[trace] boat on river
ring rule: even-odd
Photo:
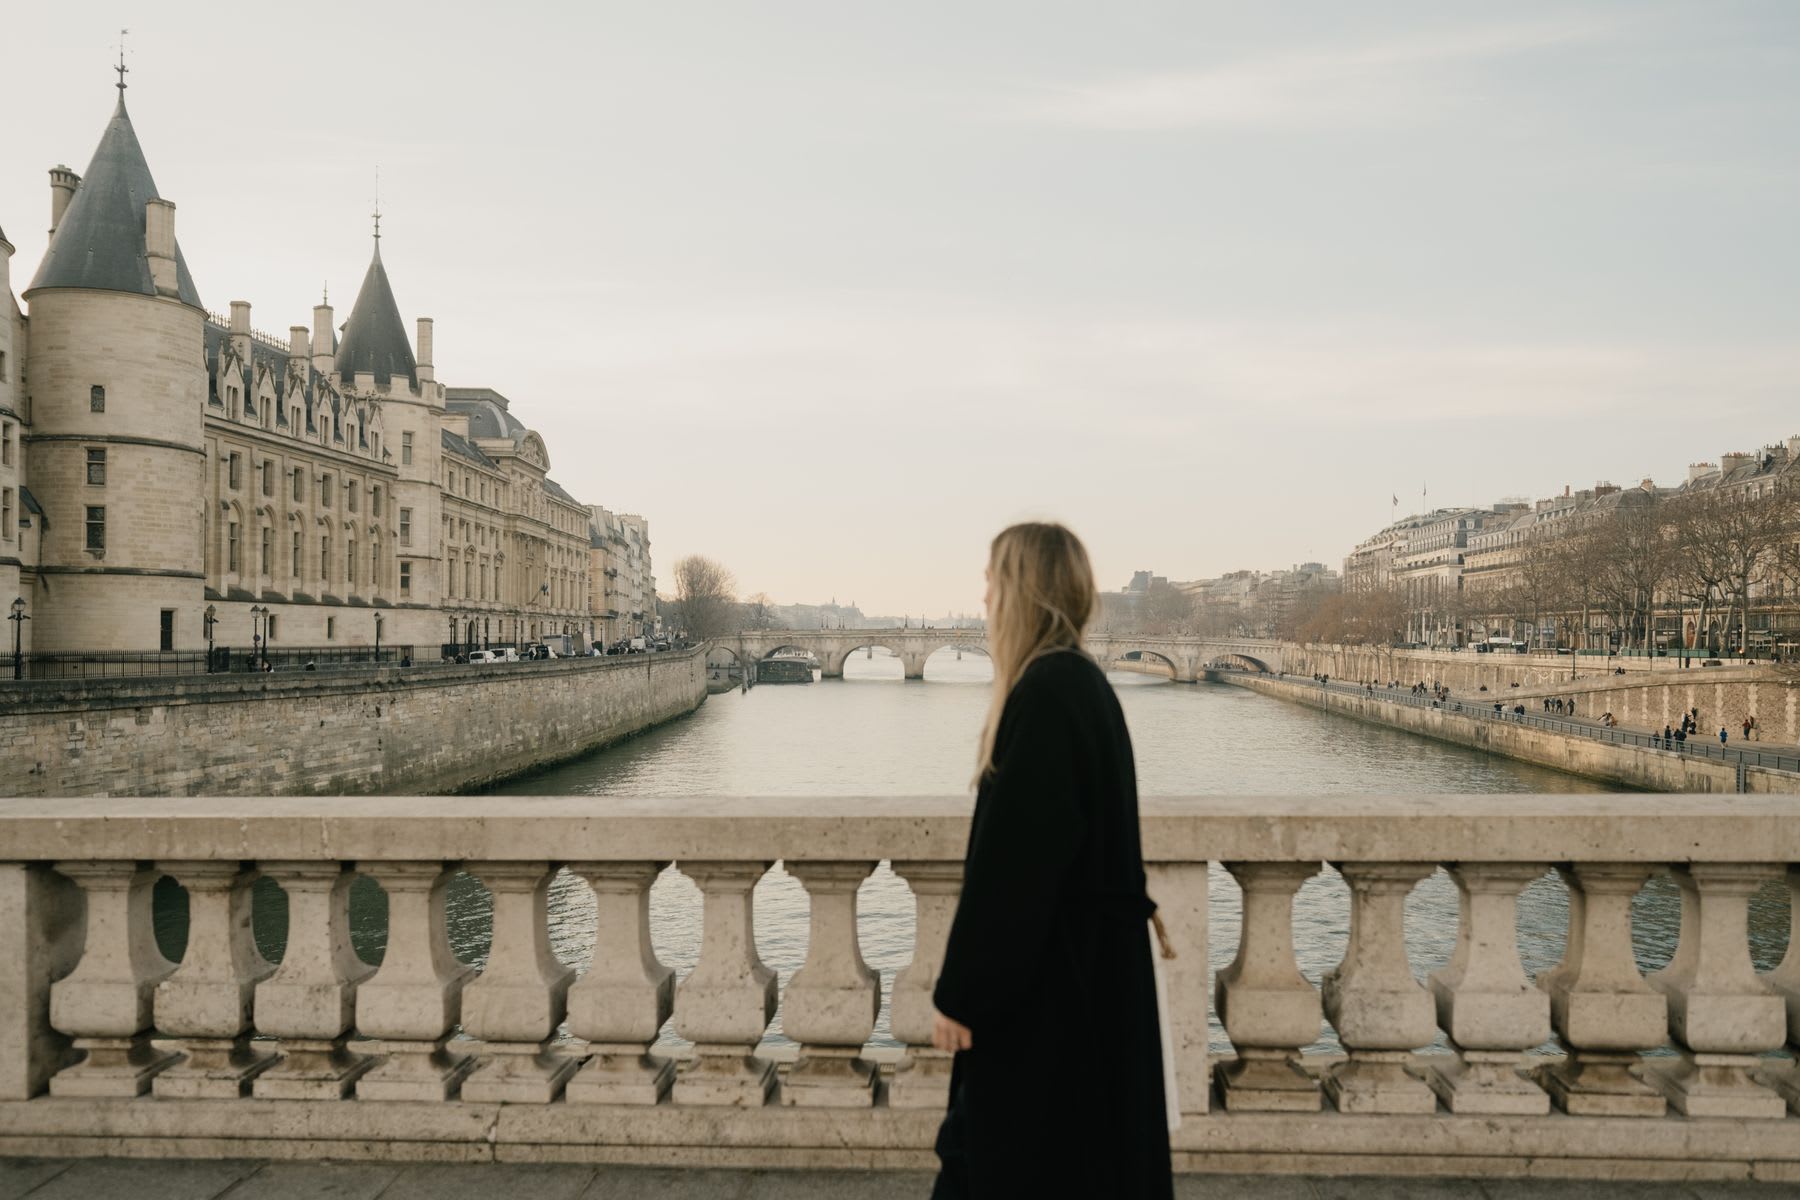
[[[760,662],[757,667],[756,683],[809,683],[813,681],[813,668],[809,659],[799,657],[775,656]]]

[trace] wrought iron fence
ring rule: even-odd
[[[406,665],[415,662],[412,645],[384,645],[378,650],[372,646],[284,647],[259,649],[215,646],[209,655],[207,651],[29,653],[24,655],[16,670],[25,679],[126,678],[273,671],[334,670]],[[13,680],[16,662],[10,654],[0,657],[0,683]]]

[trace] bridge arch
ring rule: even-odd
[[[1207,664],[1208,669],[1237,670],[1246,670],[1253,673],[1274,674],[1274,669],[1263,659],[1241,652],[1229,652],[1218,655]]]
[[[841,644],[818,652],[822,678],[842,678],[846,662],[856,653],[881,648],[901,661],[903,678],[922,678],[923,657],[915,654],[897,639],[884,639],[878,631],[868,631],[876,636],[865,638],[854,636],[845,638]]]

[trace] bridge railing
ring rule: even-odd
[[[126,812],[97,800],[0,801],[0,1127],[12,1152],[554,1158],[775,1165],[927,1165],[951,1064],[930,1046],[931,994],[958,894],[968,800],[507,798],[139,801]],[[1592,1174],[1800,1174],[1800,1091],[1788,1042],[1800,1043],[1800,938],[1772,970],[1752,965],[1749,899],[1777,885],[1800,915],[1800,804],[1777,798],[1574,796],[1157,799],[1142,806],[1148,878],[1178,957],[1164,962],[1182,1122],[1173,1140],[1178,1167]],[[883,993],[859,941],[858,894],[884,861],[915,897],[911,961],[895,974],[887,1006],[898,1062],[870,1048]],[[1349,890],[1343,960],[1315,982],[1301,972],[1294,939],[1296,893],[1327,869]],[[1455,884],[1458,934],[1448,964],[1421,979],[1409,962],[1408,900],[1417,884],[1441,871]],[[1568,934],[1557,965],[1528,975],[1517,916],[1519,893],[1552,871],[1567,891]],[[1680,943],[1665,969],[1643,975],[1633,952],[1634,896],[1665,872],[1679,889]],[[453,948],[446,896],[463,872],[492,898],[486,955],[465,963]],[[369,963],[352,946],[348,894],[360,875],[385,894],[385,949]],[[805,934],[758,916],[758,886],[780,861],[805,892]],[[673,873],[697,886],[701,919],[690,935],[652,923],[652,887]],[[153,892],[165,874],[185,889],[187,938],[176,962],[158,948]],[[552,943],[552,889],[589,896],[594,920],[576,955]],[[271,963],[252,937],[264,876],[285,894],[286,949]],[[1235,958],[1209,977],[1210,903],[1237,910]],[[1107,1056],[1116,1031],[1069,1028],[1045,1054]],[[806,949],[784,987],[759,950],[773,936]],[[762,1045],[778,1009],[793,1061],[778,1064]],[[1328,1020],[1343,1054],[1306,1055]],[[675,1056],[658,1037],[669,1021],[692,1051]],[[1231,1048],[1213,1059],[1209,1020]]]

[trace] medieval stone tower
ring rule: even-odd
[[[30,311],[31,488],[44,509],[33,636],[36,651],[192,649],[205,645],[202,617],[205,454],[201,420],[207,394],[202,305],[175,238],[175,205],[159,195],[126,109],[122,83],[119,101],[83,178],[61,166],[51,171],[52,235],[43,262],[25,294]]]

